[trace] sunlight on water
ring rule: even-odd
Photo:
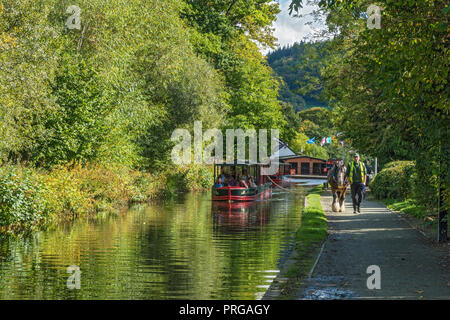
[[[210,194],[188,194],[162,204],[154,204],[135,207],[118,215],[103,214],[86,221],[79,221],[71,225],[60,225],[50,230],[20,237],[0,235],[0,299],[222,299],[260,299],[279,271],[280,264],[292,250],[293,235],[300,224],[300,213],[303,202],[302,189],[297,186],[295,193],[275,188],[272,200],[242,204],[214,203],[210,201]],[[67,288],[67,266],[80,266],[80,290]]]

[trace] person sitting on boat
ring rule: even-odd
[[[245,169],[243,170],[243,174],[241,178],[242,179],[246,180],[244,181],[247,182],[248,182],[250,177],[248,174],[247,170]]]
[[[248,188],[248,185],[246,181],[244,176],[241,176],[239,182],[239,186],[241,187]]]
[[[218,176],[222,179],[222,183],[225,183],[226,179],[226,174],[225,176],[224,170],[225,169],[221,168],[221,174]]]
[[[236,168],[232,167],[231,167],[230,171],[230,175],[234,177],[236,177]]]
[[[231,176],[227,177],[227,185],[230,186],[236,186],[236,183],[233,177],[234,176],[229,175]]]
[[[224,187],[223,183],[222,182],[222,178],[220,176],[217,178],[217,182],[215,184],[215,188],[219,188]]]
[[[257,186],[254,181],[253,179],[254,178],[250,176],[249,179],[249,186],[252,188],[256,188]]]

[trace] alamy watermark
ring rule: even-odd
[[[70,290],[77,289],[77,290],[81,289],[81,271],[79,266],[72,265],[67,268],[67,273],[72,275],[68,276],[67,283],[67,288]]]
[[[81,8],[75,5],[72,5],[67,8],[66,13],[67,14],[72,14],[67,18],[66,22],[66,26],[69,30],[76,29],[81,30]]]
[[[258,130],[252,129],[245,130],[241,129],[226,129],[226,139],[225,148],[226,156],[224,162],[224,143],[222,131],[218,129],[209,129],[203,132],[201,120],[194,122],[194,133],[193,144],[191,133],[186,129],[176,129],[172,134],[171,140],[177,144],[172,150],[171,156],[172,162],[179,165],[188,164],[219,164],[223,163],[230,164],[261,163],[265,165],[263,172],[264,175],[272,175],[277,173],[279,165],[278,164],[279,154],[278,149],[279,129],[270,129],[271,151],[269,157],[267,154],[267,149],[268,129],[262,129]],[[235,161],[235,140],[237,148],[237,158]],[[194,152],[192,158],[192,143]],[[248,139],[248,153],[246,147]],[[209,143],[204,147],[204,143]],[[246,160],[248,154],[248,160]]]
[[[372,265],[367,268],[366,272],[367,274],[371,274],[367,279],[366,285],[369,290],[377,289],[381,289],[381,270],[379,266],[375,265]]]
[[[382,8],[374,4],[373,4],[368,7],[366,13],[368,17],[367,20],[367,28],[371,30],[374,29],[381,29],[381,12]]]

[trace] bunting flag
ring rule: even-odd
[[[344,141],[340,141],[340,142],[342,146],[343,148],[344,146]]]
[[[332,140],[332,138],[331,137],[327,137],[326,142],[327,143],[331,144]]]
[[[321,143],[320,143],[322,147],[326,142],[326,139],[324,138],[322,138]]]
[[[315,142],[315,138],[311,138],[313,139],[310,139],[305,143],[310,144],[314,144]]]

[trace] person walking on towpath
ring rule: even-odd
[[[354,157],[352,162],[348,164],[346,172],[346,176],[349,180],[351,185],[351,193],[354,212],[352,213],[360,213],[360,207],[363,196],[363,189],[365,185],[367,176],[367,170],[364,164],[360,160],[359,154],[355,152]]]

